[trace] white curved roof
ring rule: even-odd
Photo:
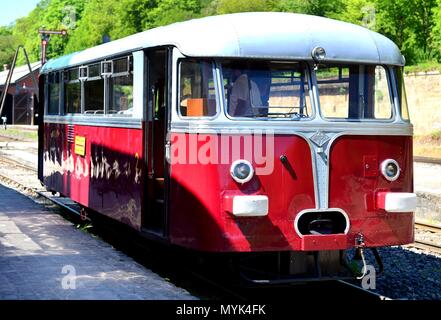
[[[165,45],[175,45],[184,55],[200,57],[230,57],[311,60],[311,50],[318,45],[326,50],[326,61],[344,62],[348,61],[353,62],[399,65],[404,65],[404,60],[397,46],[389,39],[377,33],[360,26],[322,17],[291,13],[265,12],[255,12],[214,16],[191,20],[149,30],[49,61],[44,67],[42,72],[84,64],[90,61],[101,59],[124,52],[128,52],[150,47]]]

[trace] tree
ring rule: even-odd
[[[147,13],[146,20],[144,25],[145,29],[150,29],[152,28],[195,18],[200,16],[201,4],[199,0],[163,0],[158,3],[158,5]]]
[[[301,13],[320,16],[332,18],[337,18],[340,13],[344,11],[345,4],[343,0],[325,0],[327,1],[319,0],[280,0],[278,5],[278,9],[282,11],[291,12]]]
[[[16,46],[14,37],[13,37],[11,28],[9,27],[0,27],[0,69],[4,64],[8,64],[10,65],[14,55],[15,51],[15,46]]]
[[[112,39],[116,39],[140,32],[146,29],[147,19],[148,12],[157,6],[157,1],[153,0],[121,0],[118,4],[115,9],[115,14],[117,14],[118,18],[112,31],[111,30],[111,35]]]
[[[69,36],[76,27],[75,19],[77,21],[81,20],[81,16],[86,0],[43,0],[38,3],[36,8],[26,17],[17,20],[13,28],[13,34],[18,44],[23,44],[28,52],[31,61],[35,61],[40,59],[40,52],[41,40],[38,31],[41,28],[54,30],[67,29]],[[50,39],[47,52],[47,57],[51,58],[64,54],[64,49],[68,41],[67,37],[53,36]],[[24,63],[24,57],[20,56],[18,63]]]
[[[238,12],[269,11],[273,11],[276,7],[276,1],[270,0],[256,0],[252,1],[242,0],[219,0],[217,4],[217,12],[220,14],[234,13]]]
[[[437,20],[434,19],[434,9],[437,3],[436,0],[420,0],[416,1],[416,5],[414,9],[415,15],[415,23],[414,27],[416,42],[417,44],[416,49],[421,52],[419,59],[422,60],[429,60],[432,56],[432,51],[434,48],[432,44],[431,33],[436,21],[440,22],[439,21],[440,16]]]
[[[389,1],[375,0],[375,4],[377,12],[376,19],[376,30],[393,40],[401,50],[405,52],[407,57],[411,54],[410,49],[415,43],[415,34],[410,26],[414,24],[414,19],[413,9],[415,0],[397,0]]]
[[[432,41],[432,45],[434,49],[434,50],[438,57],[438,61],[441,61],[441,0],[436,1],[436,5],[432,10],[433,15],[434,25],[431,31],[431,35],[430,38]]]
[[[375,9],[375,5],[372,0],[344,0],[344,4],[345,10],[337,18],[350,23],[357,24],[364,26],[370,29],[375,29],[375,17],[376,13]]]
[[[110,36],[114,26],[116,25],[118,16],[116,10],[118,3],[114,1],[102,0],[89,0],[85,5],[82,14],[82,18],[78,22],[77,28],[71,33],[67,44],[64,50],[64,53],[69,53],[80,50],[103,43],[103,38],[106,36]]]

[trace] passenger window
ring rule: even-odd
[[[115,77],[111,79],[111,88],[110,93],[111,95],[109,111],[110,114],[116,114],[120,115],[129,116],[133,113],[133,75],[128,75],[124,76]]]
[[[367,119],[387,120],[392,118],[392,104],[390,98],[389,85],[386,71],[382,66],[368,65],[350,65],[346,66],[327,66],[319,68],[316,72],[320,98],[321,113],[325,118],[334,119],[362,120]]]
[[[81,84],[79,80],[79,71],[77,67],[76,69],[72,69],[65,72],[65,88],[64,92],[65,98],[65,113],[81,113]]]
[[[58,115],[59,111],[60,93],[60,73],[56,72],[58,73],[53,73],[49,74],[48,79],[48,96],[49,100],[48,105],[48,111],[47,111],[49,115]]]
[[[211,117],[216,115],[217,111],[215,89],[213,77],[213,68],[212,63],[204,61],[183,60],[180,65],[180,104],[179,106],[180,114],[185,117]]]
[[[104,79],[100,75],[100,64],[89,65],[88,75],[87,79],[84,83],[84,99],[85,105],[84,112],[85,114],[100,115],[104,115]]]
[[[113,61],[113,74],[110,80],[110,95],[109,114],[117,115],[122,116],[131,116],[133,113],[133,76],[131,70],[130,59],[126,57],[125,58],[119,59]]]

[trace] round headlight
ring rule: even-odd
[[[230,169],[230,173],[233,179],[237,182],[242,184],[247,182],[250,181],[253,176],[254,172],[254,170],[250,162],[246,160],[237,160],[233,162]]]
[[[388,160],[384,160],[381,164],[381,172],[385,178],[389,181],[393,181],[397,180],[400,174],[400,169],[399,165],[396,160],[390,159],[386,159]]]

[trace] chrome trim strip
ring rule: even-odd
[[[350,227],[350,221],[348,216],[347,213],[343,210],[339,208],[330,208],[328,209],[305,209],[301,211],[297,214],[295,219],[294,222],[294,227],[295,231],[300,238],[304,237],[303,236],[300,232],[298,228],[298,221],[303,214],[310,212],[331,212],[335,211],[339,212],[345,217],[346,223],[346,227],[344,231],[344,234],[348,234]]]
[[[142,119],[134,118],[125,118],[117,117],[119,118],[114,118],[103,116],[93,116],[95,117],[77,115],[73,116],[54,116],[44,115],[44,123],[69,124],[81,125],[88,126],[113,127],[142,129]]]
[[[252,131],[253,129],[264,130],[269,130],[277,134],[295,134],[321,131],[325,133],[330,132],[337,132],[338,136],[346,134],[357,135],[392,135],[413,136],[413,126],[408,123],[375,124],[346,123],[342,124],[317,122],[310,122],[306,124],[295,122],[289,124],[285,123],[269,123],[268,121],[254,122],[231,122],[209,121],[184,121],[176,121],[171,124],[171,132],[194,133],[213,133],[213,131],[217,131],[221,133],[230,131],[245,130]],[[331,142],[337,138],[334,137]]]
[[[146,96],[144,91],[145,85],[145,79],[144,79],[146,72],[144,64],[144,60],[145,60],[143,51],[137,51],[133,53],[133,99],[133,112],[132,116],[141,119],[145,119],[146,111],[145,107],[146,105]]]

